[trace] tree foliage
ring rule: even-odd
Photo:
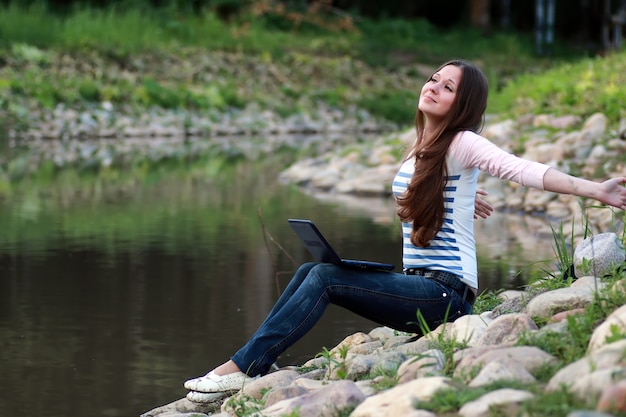
[[[292,29],[312,19],[319,25],[325,21],[314,17],[322,15],[326,17],[344,18],[344,22],[361,16],[373,19],[393,18],[408,19],[425,18],[436,26],[443,28],[455,25],[471,24],[482,27],[486,32],[495,29],[533,30],[535,23],[535,1],[521,0],[403,0],[389,1],[369,0],[0,0],[0,6],[11,4],[27,8],[35,4],[44,5],[55,13],[65,14],[81,8],[148,9],[163,9],[171,13],[199,14],[211,11],[225,20],[235,19],[254,14],[277,26]],[[554,25],[556,35],[578,41],[598,42],[601,35],[602,25],[606,18],[604,9],[606,0],[599,1],[577,0],[555,0],[556,19]],[[619,2],[609,2],[611,13],[616,13],[620,6]]]

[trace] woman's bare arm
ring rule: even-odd
[[[575,177],[551,168],[545,174],[543,180],[544,189],[550,191],[562,194],[569,194],[591,198],[626,211],[626,189],[623,184],[626,184],[626,177],[619,177],[610,179],[600,183]]]

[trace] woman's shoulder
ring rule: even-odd
[[[473,166],[477,166],[478,162],[483,159],[492,155],[497,149],[494,144],[482,136],[470,130],[466,130],[458,133],[451,144],[450,149],[451,155],[460,162],[462,166],[468,167]]]
[[[487,139],[476,133],[472,131],[468,130],[464,130],[457,133],[451,144],[451,149],[458,151],[467,151],[473,148],[478,145],[481,146],[490,143]]]
[[[484,137],[477,133],[473,131],[469,130],[463,130],[459,132],[458,132],[456,138],[455,136],[455,141],[459,140],[462,141],[467,141],[486,140]]]

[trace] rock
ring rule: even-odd
[[[493,361],[499,360],[519,363],[525,369],[530,372],[538,371],[543,366],[556,363],[556,358],[536,347],[532,346],[520,346],[504,347],[499,346],[491,348],[483,347],[465,349],[465,353],[454,354],[454,359],[457,364],[454,373],[454,377],[467,378],[474,369],[484,366]]]
[[[263,409],[260,415],[268,417],[277,417],[287,415],[291,413],[297,412],[299,417],[333,417],[343,410],[348,409],[352,409],[356,407],[365,400],[365,396],[353,381],[338,381],[329,384],[320,389],[298,397],[277,402],[269,407]]]
[[[564,311],[563,311],[554,315],[549,321],[550,323],[566,321],[568,317],[582,314],[586,311],[585,310],[584,308],[578,308],[570,310]]]
[[[437,376],[444,370],[445,364],[445,358],[443,352],[437,349],[431,349],[416,357],[407,360],[401,364],[397,371],[398,383],[405,383],[420,378],[430,376]]]
[[[305,368],[323,368],[328,365],[329,361],[328,359],[320,356],[321,357],[316,357],[309,360],[305,362],[302,366]]]
[[[533,127],[543,127],[550,126],[552,123],[553,117],[550,115],[546,114],[543,114],[535,116],[533,123]]]
[[[477,343],[489,324],[479,316],[475,315],[467,315],[459,318],[453,323],[453,327],[451,328],[449,337],[461,342],[465,342],[469,346],[476,346]]]
[[[374,374],[386,374],[395,373],[401,364],[407,359],[407,355],[404,354],[395,350],[387,351],[372,355],[377,359],[374,365],[370,371]]]
[[[511,389],[500,389],[484,395],[476,400],[464,404],[459,411],[460,417],[489,417],[496,409],[499,415],[513,416],[518,414],[519,406],[522,402],[530,400],[535,396],[531,393],[526,391]]]
[[[613,366],[615,367],[605,369],[597,370],[590,373],[573,382],[567,389],[576,396],[576,398],[582,401],[586,401],[597,402],[602,392],[609,388],[614,384],[616,379],[622,378],[626,378],[626,371],[623,366]]]
[[[263,392],[269,388],[280,388],[289,386],[294,380],[300,376],[299,372],[291,370],[280,370],[268,374],[251,382],[246,384],[242,389],[242,393],[256,399],[261,399],[263,395]]]
[[[537,162],[544,163],[548,163],[552,161],[559,161],[563,159],[563,149],[557,145],[553,143],[546,143],[538,145],[537,147],[531,149],[527,149],[523,157]],[[545,191],[537,190],[543,192]]]
[[[525,196],[524,203],[524,210],[527,212],[541,211],[544,212],[548,204],[557,197],[558,194],[536,189],[529,189]]]
[[[618,136],[623,139],[626,139],[626,118],[622,118],[619,123],[618,132]]]
[[[220,408],[221,402],[219,403],[198,404],[190,401],[185,398],[173,402],[166,405],[155,408],[142,414],[141,417],[150,417],[163,416],[169,414],[186,414],[191,413],[210,414]]]
[[[370,354],[383,347],[383,343],[379,340],[375,340],[375,341],[363,343],[350,348],[349,353],[353,354],[357,354],[364,355]]]
[[[384,349],[392,349],[401,346],[414,339],[412,336],[404,335],[397,335],[391,337],[387,339],[384,345]]]
[[[387,340],[395,336],[396,332],[395,330],[384,326],[379,326],[381,327],[376,327],[369,332],[368,334],[371,338],[375,340],[380,340],[383,344]]]
[[[605,413],[595,411],[583,410],[578,410],[568,414],[567,417],[616,417],[612,415]]]
[[[571,391],[578,394],[583,399],[595,392],[596,397],[607,383],[612,383],[611,374],[615,369],[622,369],[625,364],[623,353],[626,349],[626,338],[622,340],[606,345],[593,352],[589,355],[577,361],[571,363],[561,369],[551,378],[546,387],[546,390],[551,391],[557,390],[564,385]],[[592,374],[597,376],[591,377]]]
[[[478,387],[492,384],[499,381],[512,381],[530,384],[537,382],[535,379],[520,363],[513,361],[496,360],[489,363],[481,369],[477,376],[469,383],[469,387]]]
[[[324,380],[314,380],[303,377],[294,380],[293,385],[299,386],[311,391],[322,388],[327,385],[328,385],[328,381]]]
[[[601,138],[605,132],[607,127],[608,121],[607,117],[601,113],[596,113],[592,115],[585,121],[582,129],[583,133],[588,141],[596,140]]]
[[[572,158],[576,156],[576,151],[577,145],[581,143],[583,139],[581,131],[574,131],[563,135],[556,140],[555,144],[560,148],[563,153],[563,158]]]
[[[499,146],[503,147],[507,144],[511,143],[513,139],[517,138],[519,135],[519,130],[516,122],[511,119],[509,119],[493,124],[491,124],[483,130],[482,135],[498,145]]]
[[[397,349],[398,351],[407,355],[418,355],[423,353],[427,351],[431,348],[432,340],[422,337],[414,341],[398,346]]]
[[[604,389],[602,392],[596,408],[597,411],[604,411],[624,415],[626,412],[626,380],[622,380]]]
[[[507,291],[508,295],[503,297],[504,301],[493,309],[492,314],[494,319],[498,317],[503,314],[515,313],[519,313],[524,311],[530,297],[524,292],[518,292],[518,294],[508,292]]]
[[[563,203],[559,201],[551,201],[547,204],[546,211],[546,216],[553,218],[566,218],[570,216],[571,212],[567,204]]]
[[[327,372],[327,379],[344,379],[342,378],[353,380],[359,379],[370,374],[371,369],[376,365],[377,358],[375,354],[367,355],[356,355],[352,354],[342,363],[330,366]]]
[[[402,384],[396,386],[375,396],[369,397],[358,406],[349,416],[354,417],[398,416],[412,415],[415,410],[415,404],[421,401],[428,401],[441,390],[454,389],[456,385],[448,378],[442,377],[427,377],[418,379]]]
[[[620,240],[615,233],[601,233],[590,237],[586,239],[575,248],[574,257],[575,272],[576,276],[582,276],[591,273],[597,277],[601,277],[610,272],[615,267],[623,264],[626,258],[626,252]]]
[[[541,294],[530,300],[526,308],[526,313],[531,317],[549,318],[559,312],[577,308],[583,308],[593,301],[595,291],[587,287],[567,287],[546,292]]]
[[[339,358],[341,355],[341,351],[345,349],[348,352],[353,348],[358,345],[371,342],[372,338],[368,334],[361,332],[357,332],[345,338],[333,348],[330,351],[330,355],[335,358]]]
[[[553,127],[559,129],[566,129],[571,128],[580,123],[580,118],[576,116],[572,115],[566,115],[559,117],[553,118],[550,124]]]
[[[289,399],[298,397],[306,394],[310,392],[309,390],[301,386],[295,385],[291,385],[291,386],[276,388],[273,387],[266,395],[263,399],[264,399],[264,406],[269,407],[278,402]]]
[[[474,346],[483,346],[507,344],[516,342],[520,334],[532,330],[537,330],[537,326],[528,315],[521,313],[514,313],[500,316],[490,323]]]
[[[608,340],[612,337],[622,337],[626,332],[626,304],[611,313],[593,332],[589,343],[588,350],[590,352],[594,352],[606,345]]]

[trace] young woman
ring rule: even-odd
[[[477,197],[477,178],[480,171],[530,187],[591,198],[620,209],[626,209],[626,178],[615,178],[599,183],[573,177],[542,164],[521,159],[500,149],[477,133],[481,127],[487,103],[488,88],[486,77],[478,68],[465,61],[450,61],[441,66],[426,82],[420,93],[416,121],[416,140],[392,184],[403,232],[403,273],[351,270],[329,264],[307,263],[300,267],[265,320],[246,345],[233,355],[231,359],[204,376],[186,381],[184,385],[190,391],[187,398],[193,401],[202,401],[224,392],[239,390],[243,384],[260,375],[266,374],[279,355],[308,332],[321,316],[329,302],[336,304],[383,325],[402,331],[421,333],[417,318],[418,312],[432,330],[443,321],[452,321],[470,312],[478,285],[473,218],[488,216],[492,208]]]

